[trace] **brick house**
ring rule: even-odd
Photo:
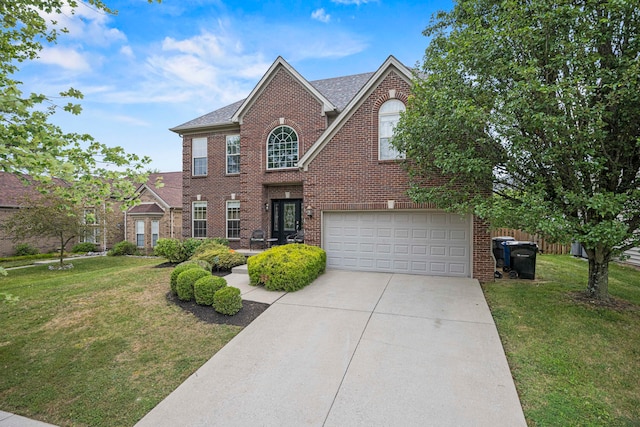
[[[391,55],[375,72],[309,82],[283,59],[278,57],[247,98],[173,128],[183,138],[183,237],[227,237],[234,248],[248,248],[252,230],[261,229],[277,243],[284,243],[287,236],[303,228],[306,243],[323,247],[327,251],[329,268],[471,277],[484,281],[492,280],[494,268],[487,225],[472,216],[460,216],[439,210],[436,206],[416,204],[407,197],[408,177],[402,165],[403,157],[389,143],[393,128],[405,106],[411,89],[412,72]],[[429,177],[434,183],[443,177]]]
[[[24,208],[37,201],[40,194],[30,182],[30,177],[24,176],[25,180],[21,179],[17,175],[5,172],[0,172],[0,257],[14,256],[15,250],[15,245],[19,243],[27,243],[38,249],[42,253],[54,251],[59,249],[59,240],[51,238],[32,238],[16,242],[1,228],[1,224],[18,210]],[[89,232],[71,241],[66,249],[70,250],[72,245],[81,242],[88,242],[95,243],[98,250],[104,251],[123,239],[122,214],[117,211],[109,212],[103,206],[96,208],[86,208],[85,212],[95,214],[96,222]],[[67,185],[62,181],[58,180],[58,185]]]
[[[135,243],[138,247],[148,253],[152,252],[159,238],[180,238],[182,234],[182,172],[170,172],[166,173],[154,173],[150,174],[146,183],[141,185],[137,190],[140,203],[125,212],[125,240]],[[155,185],[160,177],[162,185]]]

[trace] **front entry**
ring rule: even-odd
[[[280,200],[272,200],[272,206],[271,237],[279,240],[274,244],[286,244],[286,236],[293,234],[302,228],[302,199],[282,199]]]

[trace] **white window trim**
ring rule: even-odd
[[[300,138],[297,131],[293,127],[289,126],[283,124],[276,127],[268,134],[265,146],[266,152],[266,157],[265,155],[266,163],[266,171],[275,171],[290,170],[297,169],[297,166],[300,160]],[[297,148],[297,160],[293,166],[281,167],[269,167],[269,141],[271,136],[275,130],[282,127],[286,127],[292,130],[296,136]]]
[[[151,223],[151,246],[154,247],[157,245],[157,241],[159,238],[159,229],[160,229],[159,225],[160,221],[156,220],[152,220]],[[154,239],[154,235],[155,237],[155,242]]]
[[[135,230],[136,246],[142,249],[145,245],[145,221],[143,220],[136,220],[135,225]],[[138,240],[139,236],[142,236],[142,245],[139,245],[139,241]]]
[[[393,147],[389,143],[393,136],[393,131],[391,135],[382,135],[382,129],[383,117],[392,117],[397,115],[397,119],[393,125],[394,130],[400,118],[400,112],[386,113],[382,112],[384,105],[392,102],[402,104],[402,111],[406,111],[406,107],[403,102],[394,98],[388,100],[379,107],[378,114],[378,161],[387,161],[400,160],[405,158],[405,154],[398,151]],[[388,152],[396,153],[394,157],[382,158],[382,140],[387,138]]]
[[[228,159],[230,155],[229,154],[229,140],[237,138],[238,140],[238,144],[240,141],[240,137],[239,133],[234,135],[227,135],[226,138],[226,143],[225,148],[226,152],[225,163],[226,174],[229,175],[236,175],[240,173],[240,167],[239,163],[240,159],[240,150],[238,147],[238,154],[234,154],[234,156],[238,156],[238,172],[229,172],[229,167],[228,169],[229,164]]]
[[[230,205],[236,205],[238,210],[240,209],[240,201],[236,200],[228,200],[227,202],[226,200],[225,219],[225,234],[227,239],[230,240],[238,240],[240,239],[239,235],[238,237],[229,237],[229,213]],[[237,219],[238,223],[240,222],[240,219]]]
[[[207,145],[208,145],[206,136],[203,138],[193,138],[191,142],[191,148],[192,156],[191,160],[192,176],[207,176],[208,172],[208,149]],[[205,160],[205,169],[204,173],[196,174],[195,163],[196,159],[202,159],[203,157]],[[196,142],[204,145],[204,152],[200,152],[196,153],[195,146]]]
[[[198,238],[207,238],[207,232],[206,232],[208,224],[207,225],[208,206],[206,201],[192,201],[191,220],[191,237]],[[200,236],[196,237],[195,234],[195,210],[196,206],[205,206],[205,220],[197,220],[200,221],[205,221],[205,236]]]

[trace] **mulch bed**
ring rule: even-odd
[[[167,301],[180,307],[184,310],[193,314],[200,320],[210,324],[220,324],[240,326],[244,327],[248,325],[263,312],[269,307],[269,304],[243,300],[243,307],[239,312],[232,316],[225,315],[217,312],[210,306],[199,305],[192,301],[187,302],[179,300],[170,290],[166,295]],[[154,266],[157,268],[164,268],[175,267],[176,263],[168,263],[168,262]],[[227,271],[213,271],[213,275],[223,277],[231,273]]]
[[[243,308],[237,314],[230,316],[218,313],[210,306],[199,305],[192,301],[187,302],[179,300],[176,295],[169,291],[166,296],[168,302],[172,303],[193,314],[200,320],[210,324],[220,324],[240,326],[244,327],[248,325],[268,308],[269,304],[243,300]]]

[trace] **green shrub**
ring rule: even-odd
[[[248,259],[248,269],[251,285],[263,285],[269,290],[287,291],[289,292],[299,290],[312,282],[326,270],[326,252],[318,247],[302,244],[289,244],[269,249]]]
[[[206,239],[194,252],[193,258],[197,257],[203,253],[212,250],[222,250],[224,249],[229,250],[229,247],[216,241],[216,239]]]
[[[24,256],[35,255],[39,254],[39,250],[33,246],[27,243],[20,243],[22,244],[17,244],[15,247],[15,255],[18,256]]]
[[[194,285],[197,280],[203,277],[211,275],[211,273],[204,270],[198,267],[181,272],[178,276],[176,284],[176,292],[179,299],[183,301],[190,301],[194,299]]]
[[[242,302],[241,293],[238,288],[227,286],[215,292],[213,298],[213,306],[214,310],[222,314],[233,316],[242,309]]]
[[[246,256],[232,250],[227,247],[218,245],[199,254],[194,257],[195,260],[204,260],[210,263],[214,267],[221,270],[230,270],[236,266],[246,264]]]
[[[187,260],[188,258],[183,244],[180,240],[172,238],[159,238],[156,246],[154,249],[154,255],[166,258],[169,262],[174,263],[179,263]]]
[[[178,277],[181,273],[190,269],[201,269],[203,268],[196,263],[184,263],[175,267],[170,276],[170,285],[171,291],[175,294],[177,294],[176,286]]]
[[[138,254],[138,249],[135,244],[128,241],[122,241],[116,244],[115,244],[113,248],[107,253],[110,256],[115,256],[134,255]]]
[[[193,259],[195,260],[188,260],[181,263],[176,266],[177,267],[188,264],[194,264],[208,271],[212,271],[212,265],[208,262],[204,260],[199,260]]]
[[[211,276],[206,276],[197,280],[194,284],[194,296],[197,304],[210,306],[213,305],[213,299],[215,292],[227,286],[227,281],[223,277]]]
[[[92,252],[96,252],[98,246],[94,243],[87,242],[83,242],[74,245],[71,250],[72,253],[81,253]]]

